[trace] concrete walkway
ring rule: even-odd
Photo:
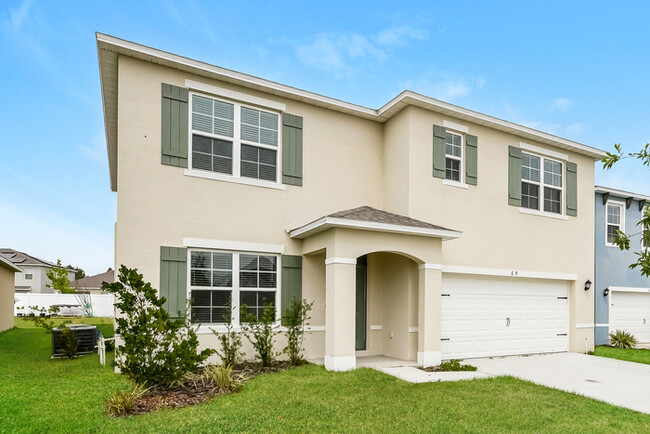
[[[401,360],[381,355],[383,356],[371,356],[357,357],[357,368],[365,367],[375,369],[408,382],[415,383],[421,383],[445,381],[456,381],[490,377],[491,375],[481,372],[476,371],[452,372],[428,372],[421,370],[416,362]]]
[[[650,414],[650,365],[575,353],[560,353],[556,354],[471,360],[465,361],[477,367],[479,371],[493,375],[509,375],[541,385],[575,393],[623,407]]]

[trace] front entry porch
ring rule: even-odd
[[[317,266],[325,273],[316,272],[315,275],[325,276],[325,337],[324,364],[327,370],[342,371],[354,369],[363,361],[380,364],[402,362],[424,366],[438,365],[441,359],[440,345],[442,266],[442,241],[459,237],[460,233],[405,217],[365,207],[328,216],[290,232],[291,237],[303,240],[302,254],[326,259]],[[367,292],[364,299],[359,297],[359,282],[367,281]],[[358,272],[360,264],[367,264],[367,278],[359,279]],[[385,356],[378,359],[362,359],[366,356],[370,357]],[[358,301],[367,304],[357,308]]]

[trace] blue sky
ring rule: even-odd
[[[610,2],[410,2],[310,2],[278,5],[271,2],[171,1],[76,2],[36,0],[5,0],[0,7],[0,102],[0,174],[0,247],[13,247],[50,260],[60,258],[96,274],[113,265],[113,227],[116,216],[116,194],[110,192],[94,31],[97,31],[372,108],[378,108],[405,88],[609,151],[618,141],[628,150],[636,150],[650,140],[650,34],[645,27],[650,17],[650,7],[644,2],[626,2],[624,6]],[[650,170],[629,161],[605,173],[598,164],[595,183],[650,194]]]

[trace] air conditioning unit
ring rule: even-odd
[[[72,330],[77,341],[77,352],[74,354],[81,355],[96,352],[97,338],[98,334],[97,327],[93,325],[79,324],[70,324],[65,326]],[[64,355],[64,347],[62,339],[62,331],[59,327],[52,330],[52,349],[53,357],[58,357]]]

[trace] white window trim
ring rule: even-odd
[[[33,275],[34,275],[33,271],[27,271],[27,269],[24,273],[24,280],[29,281],[33,281]],[[27,275],[31,275],[31,277],[29,278],[27,278]]]
[[[520,181],[539,186],[539,196],[538,200],[539,208],[535,209],[520,207],[520,213],[560,218],[568,221],[565,211],[565,204],[564,206],[566,191],[565,193],[566,185],[565,162],[557,159],[529,152],[523,152],[526,154],[540,158],[540,181],[538,182],[524,179]],[[544,184],[544,160],[554,161],[561,165],[560,175],[561,173],[562,186],[559,188],[555,186]],[[560,213],[555,213],[547,211],[544,211],[544,190],[547,188],[556,190],[560,190],[561,194],[560,201]]]
[[[283,103],[258,97],[224,88],[186,79],[185,82],[185,87],[194,90],[212,95],[217,97],[221,97],[266,108],[270,110],[282,112],[286,111],[286,105]]]
[[[445,139],[445,159],[451,159],[459,161],[459,180],[457,181],[450,179],[446,178],[446,173],[444,179],[453,183],[454,186],[458,186],[458,184],[465,184],[464,179],[465,178],[463,169],[464,167],[463,161],[464,157],[464,151],[465,139],[464,135],[454,131],[445,130],[447,134],[451,134],[460,137],[461,141],[460,146],[461,153],[460,157],[455,156],[447,154],[446,149],[447,144]],[[447,165],[445,161],[445,166]],[[445,170],[446,171],[446,166]]]
[[[443,184],[455,187],[464,189],[468,189],[468,184],[462,182],[450,180],[445,178],[443,181]]]
[[[187,176],[191,176],[236,183],[285,190],[284,186],[281,182],[282,122],[282,112],[268,109],[234,100],[227,99],[213,94],[190,91],[188,103],[188,168],[183,172]],[[232,175],[197,169],[193,168],[192,161],[193,147],[192,138],[194,131],[192,127],[193,121],[193,99],[194,95],[234,105],[233,130],[233,137],[229,137],[200,131],[195,132],[198,135],[232,142]],[[273,114],[278,117],[277,146],[268,145],[247,141],[241,139],[241,107]],[[241,145],[247,145],[276,151],[276,181],[271,181],[241,176]]]
[[[605,229],[604,227],[605,235],[605,245],[608,247],[619,247],[613,243],[609,243],[607,237],[607,228],[609,225],[607,218],[609,217],[607,212],[609,205],[619,207],[621,211],[620,214],[620,231],[625,232],[625,203],[620,201],[614,200],[607,200],[605,207]]]
[[[450,129],[461,132],[466,134],[469,133],[469,129],[467,126],[456,123],[451,121],[443,120],[443,125],[446,129]]]
[[[276,321],[272,324],[279,327],[281,320],[281,295],[280,291],[281,285],[281,255],[264,252],[238,251],[219,249],[193,248],[187,248],[187,288],[186,290],[187,300],[191,300],[191,290],[198,290],[216,291],[221,290],[230,290],[232,299],[233,319],[232,323],[235,331],[241,331],[240,306],[240,292],[248,290],[258,292],[258,291],[275,292]],[[232,266],[232,287],[228,288],[208,287],[199,287],[191,285],[191,256],[192,252],[227,253],[232,254],[233,261]],[[276,288],[255,288],[241,289],[239,285],[239,254],[271,256],[276,256]],[[226,331],[223,323],[201,323],[192,325],[195,329],[204,328]]]
[[[551,157],[557,159],[565,161],[569,161],[569,155],[549,150],[547,149],[521,142],[520,143],[520,148],[527,151],[531,151],[529,153],[539,154]]]

